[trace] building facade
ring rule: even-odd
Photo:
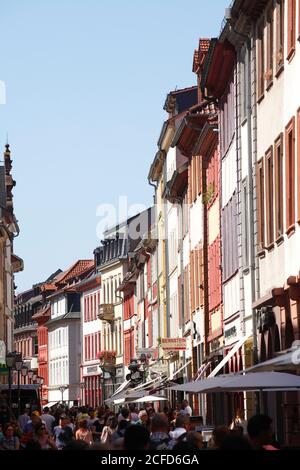
[[[4,154],[4,164],[0,164],[0,381],[7,383],[6,353],[13,351],[13,334],[14,324],[13,320],[14,298],[15,285],[14,284],[14,274],[23,270],[23,260],[16,256],[13,248],[14,238],[19,235],[19,228],[14,211],[12,190],[16,183],[11,176],[12,163],[9,145],[7,143]]]
[[[91,275],[81,282],[77,288],[77,292],[81,293],[81,343],[82,347],[81,358],[81,379],[80,383],[81,387],[80,404],[94,407],[99,406],[102,402],[102,387],[101,383],[102,373],[99,360],[99,354],[102,350],[101,343],[102,330],[101,332],[102,322],[98,319],[99,308],[101,301],[101,276],[94,270]]]
[[[49,379],[48,392],[48,398],[51,403],[66,401],[70,404],[78,403],[80,399],[80,375],[81,353],[81,294],[77,292],[77,285],[84,279],[91,274],[94,269],[94,260],[79,260],[66,271],[63,272],[55,282],[56,291],[47,297],[50,303],[51,314],[50,318],[45,324],[48,330],[48,375]]]

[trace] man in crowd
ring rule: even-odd
[[[169,425],[167,416],[163,413],[158,413],[153,416],[151,421],[150,450],[161,450],[168,449],[168,445],[171,439],[168,433]]]

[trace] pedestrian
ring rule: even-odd
[[[251,443],[254,449],[265,450],[279,450],[272,445],[273,439],[272,426],[272,420],[269,416],[265,415],[254,415],[249,419],[247,429],[248,435]]]
[[[191,431],[187,433],[186,438],[186,442],[197,449],[198,450],[203,449],[204,445],[203,441],[203,437],[201,433],[196,431]]]
[[[37,440],[40,444],[41,450],[57,450],[57,447],[54,440],[50,435],[47,428],[46,424],[41,423],[41,424],[36,427],[36,436]]]
[[[132,424],[136,423],[138,421],[139,417],[136,409],[136,405],[135,404],[131,404],[129,405],[130,415],[130,419]]]
[[[28,408],[24,408],[18,419],[18,420],[20,427],[21,431],[24,432],[24,429],[26,425],[30,419],[29,414],[29,410]]]
[[[167,416],[163,413],[158,413],[153,416],[151,423],[150,450],[163,450],[167,449],[171,438],[168,433],[169,429],[169,425]]]
[[[173,449],[173,448],[177,443],[186,439],[187,432],[189,431],[189,417],[185,415],[180,415],[176,418],[175,425],[175,429],[169,433],[171,439],[168,446],[169,449]]]
[[[7,423],[4,428],[4,436],[0,444],[0,447],[5,450],[19,450],[20,446],[20,442],[18,437],[14,435],[14,429],[11,423]]]
[[[126,430],[124,434],[124,449],[129,451],[133,451],[146,450],[149,448],[150,440],[150,434],[146,427],[135,425],[130,425]]]
[[[238,426],[242,428],[244,433],[246,433],[247,429],[247,423],[244,418],[244,413],[242,410],[238,409],[229,427],[230,430],[232,430],[238,427]]]
[[[146,427],[150,426],[149,425],[149,418],[148,414],[146,410],[141,410],[138,415],[138,419],[139,418],[136,424],[139,425]]]
[[[85,442],[90,445],[93,441],[93,437],[92,433],[88,428],[88,422],[86,419],[79,421],[79,427],[75,434],[76,441],[77,440],[81,440]]]
[[[73,433],[71,427],[69,426],[70,422],[66,415],[62,415],[59,421],[59,425],[54,427],[53,433],[55,440],[56,445],[58,449],[59,450],[63,449],[69,442],[73,440]]]
[[[42,420],[45,422],[48,433],[52,435],[55,421],[54,415],[50,414],[50,411],[48,407],[46,407],[43,409]]]
[[[229,436],[230,431],[228,427],[224,425],[220,426],[218,426],[213,430],[212,435],[212,448],[217,449],[219,449],[221,446],[223,441],[228,434]]]
[[[107,444],[109,445],[119,437],[117,433],[118,422],[115,416],[109,416],[107,420],[107,422],[102,431],[101,438],[101,443],[103,444]]]
[[[189,417],[192,416],[192,409],[189,405],[189,402],[187,400],[183,400],[180,412],[182,415],[189,416]]]

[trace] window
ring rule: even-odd
[[[274,14],[273,5],[272,5],[267,14],[267,61],[266,80],[267,86],[268,88],[271,84],[273,80],[273,42],[274,44],[273,37],[274,32],[273,23],[273,16]]]
[[[295,118],[292,118],[288,125],[286,127],[286,137],[285,141],[286,155],[286,159],[285,163],[286,167],[286,229],[288,233],[289,233],[295,221]]]
[[[176,229],[175,229],[170,232],[169,237],[168,243],[169,255],[169,275],[177,265],[177,242]]]
[[[244,270],[249,267],[249,239],[248,216],[249,212],[248,195],[248,182],[247,177],[242,183],[242,248],[243,266]]]
[[[87,299],[88,298],[84,297],[84,320],[86,323],[87,319]]]
[[[278,0],[277,2],[276,15],[277,22],[276,23],[276,73],[279,74],[279,73],[282,69],[284,62],[284,25],[285,27],[284,21],[285,17],[284,12],[284,0]]]
[[[275,235],[276,239],[282,236],[284,228],[283,225],[283,134],[281,134],[275,142],[274,150],[275,172],[275,228],[276,232]]]
[[[34,349],[33,353],[34,355],[38,355],[38,349],[39,351],[38,344],[38,338],[36,335],[33,339],[33,349]]]
[[[105,305],[106,301],[106,284],[107,283],[103,282],[103,302]]]
[[[238,258],[237,227],[237,198],[235,192],[232,197],[222,212],[222,237],[223,241],[222,246],[223,281],[227,280],[235,274],[238,268]]]
[[[184,318],[185,322],[189,320],[190,318],[190,313],[189,294],[189,280],[188,275],[189,277],[188,268],[187,266],[184,270]]]
[[[287,28],[288,40],[287,59],[291,58],[295,50],[296,30],[296,0],[288,0],[288,23]]]
[[[261,22],[258,27],[257,34],[257,62],[258,60],[257,67],[257,95],[259,101],[263,96],[264,94],[264,84],[265,64],[264,41],[264,20]]]
[[[274,241],[274,196],[273,173],[273,146],[266,152],[265,163],[266,185],[266,224],[267,246],[272,245]]]
[[[192,199],[193,203],[196,199],[197,197],[197,170],[196,157],[193,157],[192,161],[192,165],[193,183],[193,192]]]
[[[264,232],[265,226],[264,219],[265,215],[264,204],[264,175],[263,158],[257,164],[256,182],[257,186],[257,200],[258,222],[258,249],[261,250],[264,248],[265,242],[265,237]]]
[[[188,233],[189,227],[189,211],[188,198],[188,194],[186,190],[183,200],[182,211],[183,223],[182,221],[183,227],[183,236],[184,236]]]
[[[234,76],[232,76],[227,89],[225,93],[220,106],[221,116],[221,132],[220,134],[222,139],[221,141],[222,155],[224,156],[228,149],[231,143],[232,139],[234,135],[234,112],[235,114],[234,105],[234,89],[235,91],[234,82]]]
[[[248,79],[249,69],[249,55],[248,50],[246,46],[244,46],[241,52],[240,68],[240,72],[241,94],[240,98],[241,102],[241,120],[243,121],[247,118],[248,98],[248,89],[249,83]]]
[[[192,313],[195,309],[195,268],[194,270],[195,264],[195,258],[194,251],[192,251],[190,257],[190,275],[191,295],[190,301],[191,307],[191,308]],[[184,318],[187,314],[186,312],[187,308],[186,301],[185,294],[186,296],[185,281],[185,276],[184,278]]]

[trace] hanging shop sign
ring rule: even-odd
[[[186,338],[162,338],[161,341],[161,348],[165,351],[181,351],[186,350]]]

